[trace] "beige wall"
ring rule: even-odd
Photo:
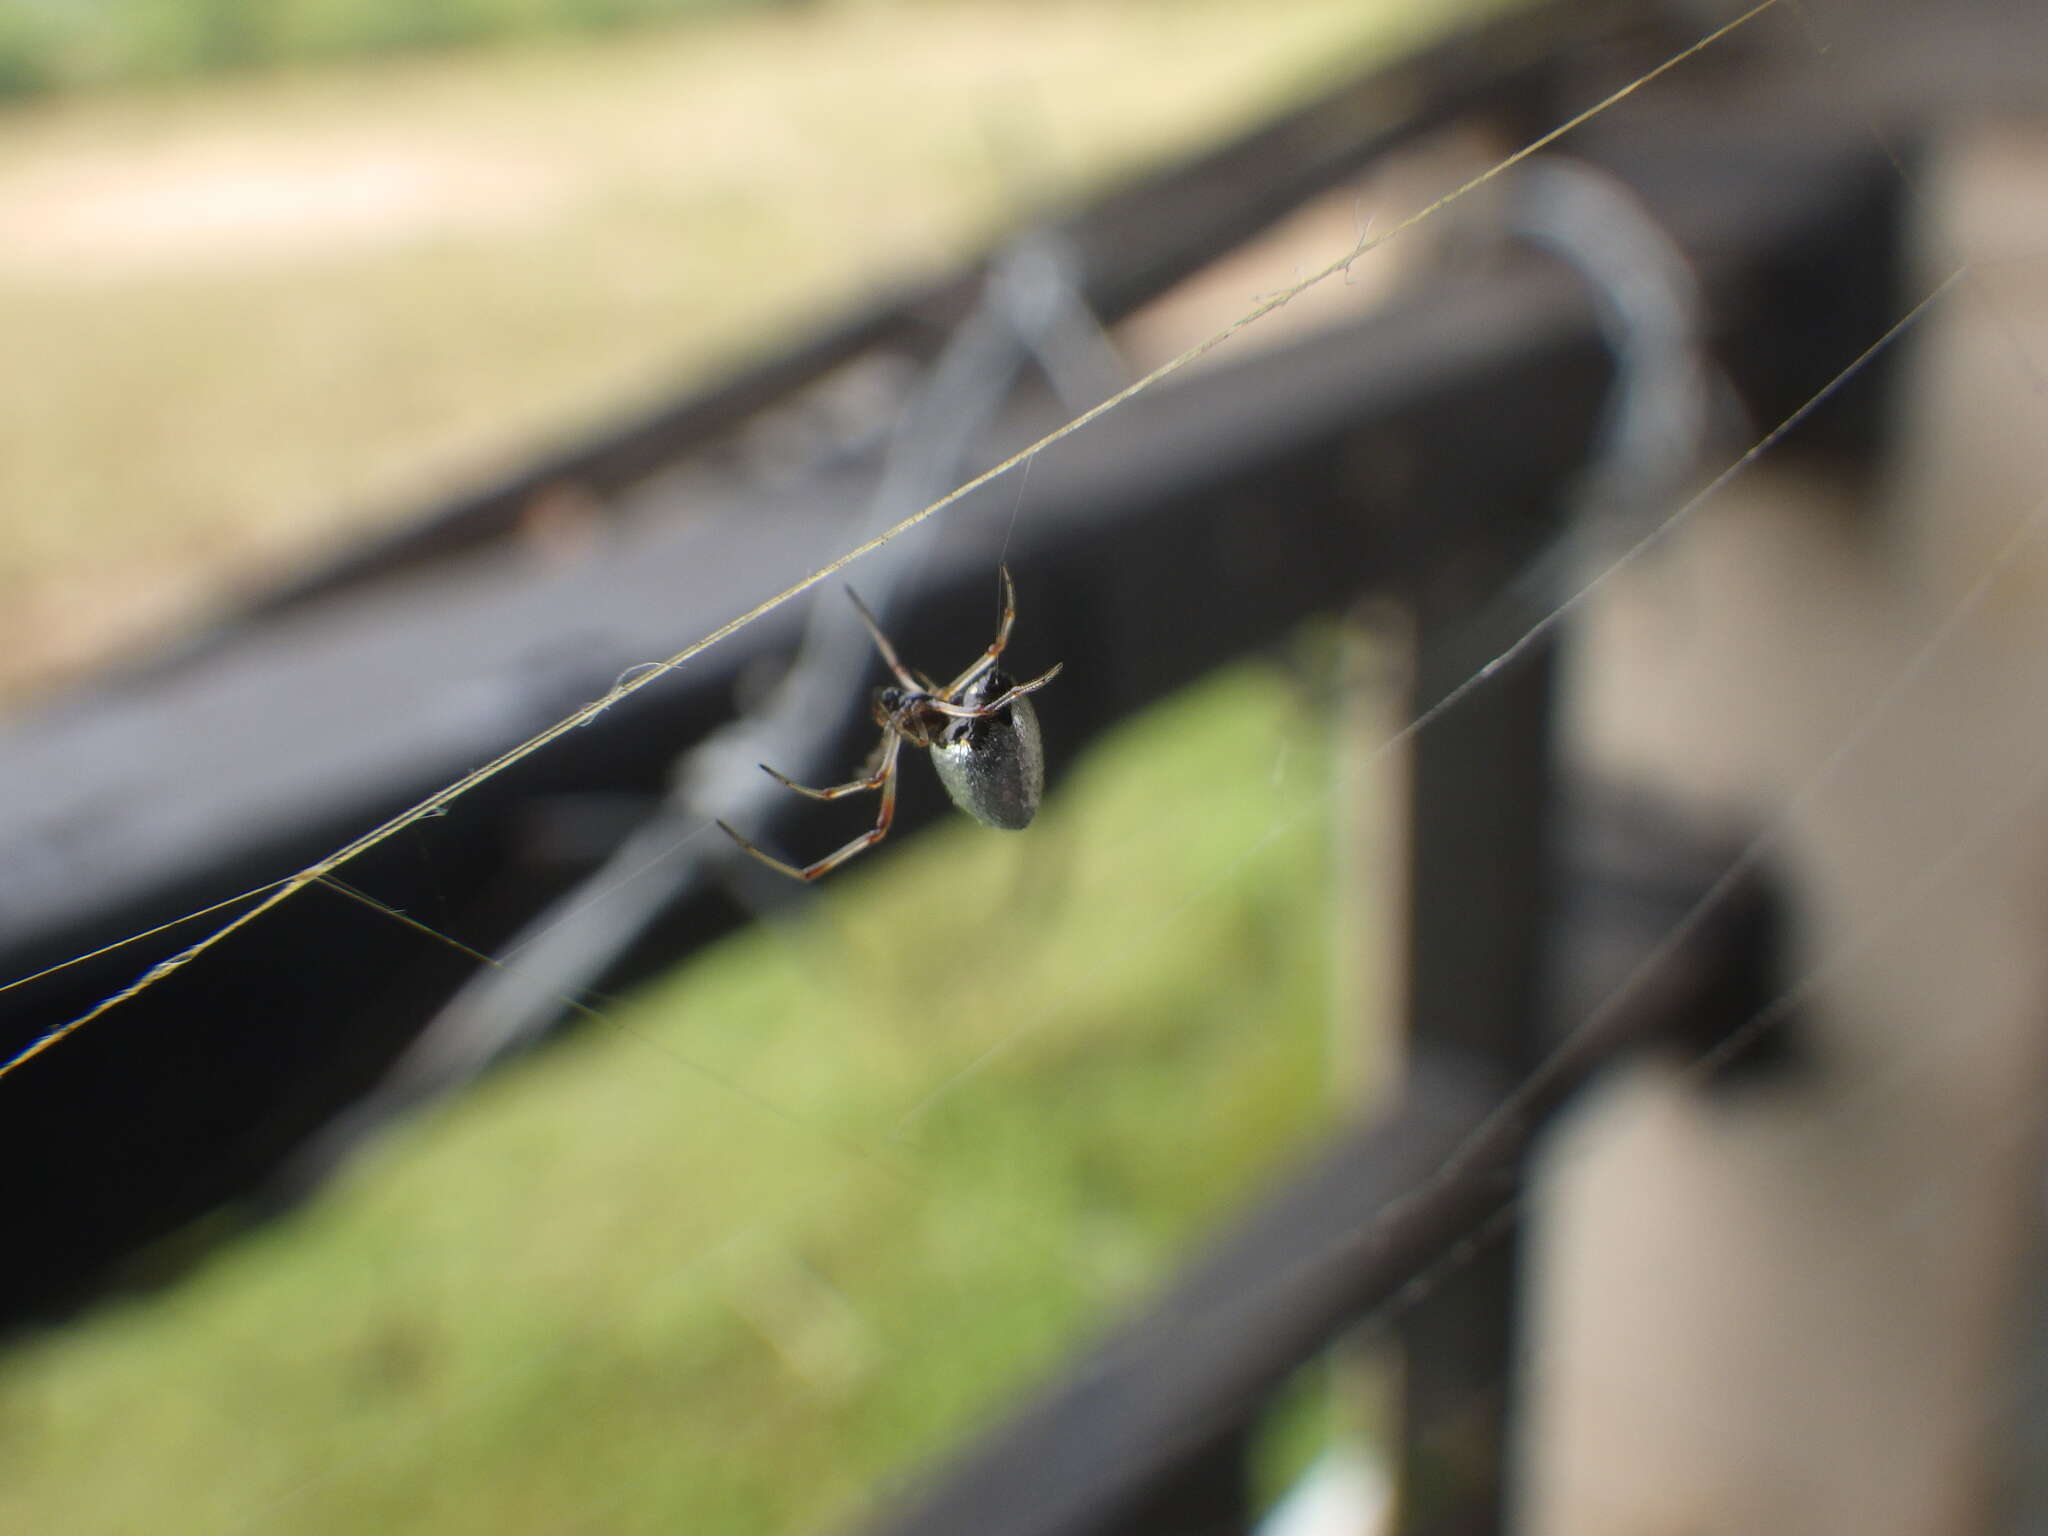
[[[2048,1025],[2048,124],[1958,130],[1923,168],[1922,292],[1964,257],[1972,271],[1918,327],[1901,463],[1863,504],[1767,459],[1699,512],[1659,557],[1628,571],[1596,605],[1577,643],[1573,738],[1596,771],[1655,781],[1709,813],[1743,813],[1768,830],[1800,917],[1793,968],[1815,987],[1805,1018],[1816,1070],[1781,1085],[1717,1095],[1650,1068],[1608,1084],[1553,1141],[1539,1198],[1526,1474],[1528,1528],[1545,1536],[1666,1533],[1917,1533],[2007,1529],[1995,1506],[2013,1421],[2017,1344],[2041,1287],[2029,1257],[2040,1217]]]

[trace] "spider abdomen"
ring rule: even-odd
[[[830,801],[856,793],[880,793],[875,825],[824,858],[800,867],[769,855],[723,820],[717,823],[741,851],[787,876],[809,883],[886,838],[894,817],[900,760],[905,746],[927,750],[954,803],[988,827],[1021,830],[1033,820],[1044,788],[1044,756],[1038,720],[1025,696],[1052,682],[1062,669],[1059,664],[1021,685],[996,667],[1006,648],[1015,614],[1014,590],[1007,567],[998,567],[1003,604],[996,637],[977,660],[944,687],[904,666],[872,614],[849,589],[848,594],[896,683],[876,691],[872,711],[883,736],[861,777],[821,789],[802,785],[764,763],[762,769],[785,787],[812,799]]]
[[[999,714],[972,720],[958,720],[930,744],[930,758],[953,803],[983,824],[1001,830],[1021,830],[1030,824],[1041,802],[1046,768],[1039,724],[1029,699],[1020,696]]]

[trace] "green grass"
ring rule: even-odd
[[[96,0],[90,5],[51,0],[13,0],[0,14],[0,99],[89,86],[241,72],[284,65],[606,31],[704,16],[763,4],[765,0]]]
[[[224,1251],[185,1284],[14,1352],[0,1371],[0,1529],[46,1531],[774,1532],[827,1529],[992,1413],[1153,1281],[1329,1117],[1328,716],[1268,668],[1245,665],[1148,714],[1077,768],[1033,830],[1013,839],[956,821],[893,860],[834,876],[801,922],[760,926],[720,946],[587,1030],[411,1125],[302,1213]]]

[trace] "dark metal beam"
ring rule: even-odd
[[[1067,1366],[1060,1377],[900,1507],[864,1529],[875,1536],[1150,1536],[1147,1513],[1184,1483],[1207,1485],[1216,1474],[1205,1460],[1244,1435],[1288,1376],[1423,1279],[1432,1293],[1484,1264],[1510,1226],[1529,1148],[1555,1114],[1606,1064],[1648,1045],[1708,1035],[1739,1022],[1725,1011],[1731,995],[1754,993],[1759,915],[1770,908],[1764,884],[1751,878],[1714,905],[1679,947],[1614,1005],[1578,1025],[1543,1071],[1511,1088],[1468,1053],[1427,1046],[1411,1066],[1402,1103],[1378,1122],[1340,1138],[1270,1194],[1153,1302]],[[1578,930],[1563,957],[1572,995],[1611,996],[1619,980],[1613,934]],[[1630,904],[1626,889],[1613,889],[1597,909],[1617,916]],[[1469,1530],[1474,1506],[1461,1500],[1447,1529]]]

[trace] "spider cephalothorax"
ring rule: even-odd
[[[848,592],[898,685],[882,687],[875,696],[874,716],[883,733],[868,776],[824,789],[802,786],[764,763],[762,768],[791,790],[822,801],[879,789],[882,799],[875,826],[825,858],[800,868],[766,854],[723,821],[718,824],[743,850],[783,873],[805,881],[814,880],[886,837],[893,819],[900,751],[904,742],[928,750],[937,773],[955,804],[987,826],[1014,831],[1028,825],[1036,812],[1043,790],[1044,758],[1038,720],[1027,696],[1054,679],[1059,666],[1020,686],[995,666],[1006,646],[1015,616],[1014,590],[1007,567],[1000,568],[1002,613],[996,638],[974,663],[942,690],[903,666],[876,620],[855,593]]]

